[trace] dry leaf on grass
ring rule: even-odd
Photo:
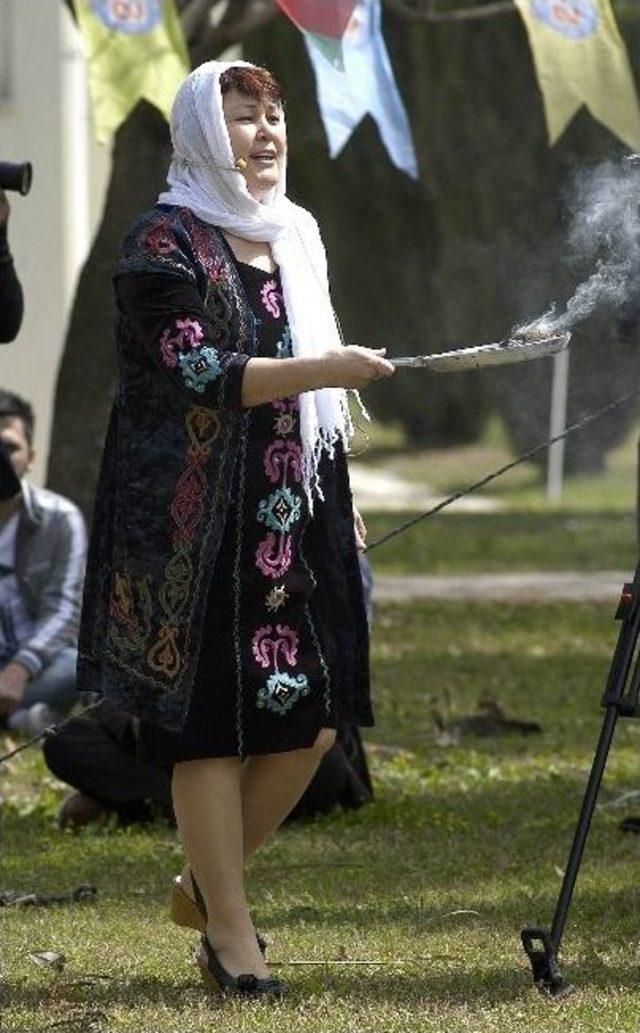
[[[66,963],[66,956],[60,952],[52,951],[39,951],[28,953],[28,958],[41,967],[52,968],[58,972],[62,972]]]

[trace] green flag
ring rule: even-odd
[[[609,0],[514,0],[525,22],[531,45],[539,83],[543,95],[550,143],[555,143],[582,105],[586,105],[594,117],[634,150],[640,149],[640,112],[631,66]]]
[[[90,85],[95,133],[99,142],[104,143],[117,129],[140,99],[144,98],[153,104],[168,118],[177,89],[189,70],[189,58],[179,18],[173,0],[74,0],[79,26],[84,39],[89,65]]]

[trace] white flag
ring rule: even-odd
[[[418,178],[418,166],[407,114],[397,86],[381,30],[381,0],[359,0],[342,40],[344,71],[336,69],[310,40],[306,40],[308,53],[315,72],[319,105],[332,159],[340,153],[356,127],[365,115],[370,114],[376,122],[383,142],[394,165],[414,178]]]

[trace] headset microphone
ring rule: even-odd
[[[174,152],[173,159],[187,168],[199,168],[204,169],[211,168],[215,168],[228,171],[244,172],[246,170],[248,163],[247,159],[240,157],[236,159],[233,165],[225,166],[196,160],[176,152]]]

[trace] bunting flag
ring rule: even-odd
[[[168,118],[177,89],[189,70],[189,58],[179,18],[173,0],[74,0],[78,22],[84,41],[89,64],[89,74],[95,134],[99,142],[104,143],[117,129],[140,99],[144,98],[153,104]]]
[[[340,71],[327,62],[307,39],[307,47],[316,77],[318,101],[332,159],[339,154],[364,116],[370,114],[376,122],[383,142],[394,165],[413,178],[418,178],[417,161],[407,114],[395,80],[381,30],[381,0],[358,0],[342,40],[344,70]]]
[[[538,80],[543,96],[550,144],[554,144],[582,105],[586,105],[594,117],[634,150],[640,149],[640,111],[630,62],[610,5],[610,0],[515,0],[526,26],[533,54]]]
[[[304,34],[307,42],[316,48],[329,63],[342,70],[344,66],[341,40],[355,8],[357,0],[276,0],[282,10],[297,26]]]

